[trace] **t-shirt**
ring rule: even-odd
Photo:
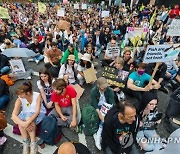
[[[136,71],[134,72],[133,72],[129,75],[129,79],[132,79],[134,81],[134,85],[138,86],[139,87],[143,87],[145,82],[148,81],[150,81],[151,77],[151,76],[146,73],[142,74],[144,75],[139,75]]]
[[[51,95],[53,91],[52,87],[49,83],[45,83],[45,84],[44,88],[41,84],[40,80],[37,81],[37,86],[39,90],[43,88],[44,91],[46,96],[51,96]]]
[[[59,93],[59,95],[54,92],[52,93],[51,97],[51,101],[52,101],[59,104],[60,107],[67,107],[72,106],[71,98],[72,100],[72,98],[76,98],[77,94],[74,88],[73,87],[68,85],[66,88],[66,91],[64,95],[60,95]]]

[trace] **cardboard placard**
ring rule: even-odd
[[[144,58],[143,62],[146,63],[163,62],[174,60],[178,55],[180,51],[180,45],[178,44],[171,45],[169,44],[167,45],[152,45],[148,46],[144,56]]]
[[[76,98],[79,99],[80,99],[80,98],[84,92],[84,89],[78,84],[74,84],[76,85],[71,85],[76,91],[77,95]]]
[[[109,17],[109,11],[102,11],[101,16],[102,18],[107,17]]]
[[[87,84],[88,83],[95,82],[97,79],[96,73],[94,68],[92,67],[88,69],[84,71],[83,70],[85,80]]]
[[[65,10],[63,9],[61,9],[57,11],[57,16],[59,16],[64,17],[65,15]]]
[[[173,19],[172,23],[171,23],[167,33],[168,36],[180,36],[180,19]]]
[[[12,73],[14,74],[25,73],[26,72],[24,66],[24,65],[21,59],[16,59],[18,60],[9,60],[10,66],[11,64]]]

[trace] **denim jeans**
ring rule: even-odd
[[[2,109],[9,101],[9,95],[4,95],[0,96],[0,109]]]
[[[9,72],[10,68],[9,66],[4,66],[4,67],[0,69],[0,73],[4,74],[8,72]]]
[[[44,59],[44,56],[40,54],[36,55],[33,59],[35,60],[33,61],[38,60],[40,61]]]

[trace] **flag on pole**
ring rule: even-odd
[[[150,20],[150,26],[152,27],[155,21],[156,17],[156,8]]]
[[[46,11],[46,5],[44,3],[38,2],[38,11],[41,13],[45,13]]]
[[[0,8],[0,18],[5,19],[10,19],[9,12],[8,14],[8,9],[1,7]]]

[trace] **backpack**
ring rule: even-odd
[[[10,77],[7,75],[3,75],[2,74],[1,79],[5,81],[8,86],[10,86],[14,85],[14,80]]]
[[[62,134],[60,127],[58,127],[57,122],[57,120],[55,116],[54,115],[50,115],[50,116],[45,117],[42,122],[41,127],[40,139],[42,139],[44,143],[51,145],[55,145],[61,138]]]
[[[83,131],[84,129],[84,134],[88,136],[91,136],[96,133],[99,127],[99,118],[97,113],[94,107],[89,104],[87,104],[83,107],[81,117],[82,115],[82,119],[84,126]]]

